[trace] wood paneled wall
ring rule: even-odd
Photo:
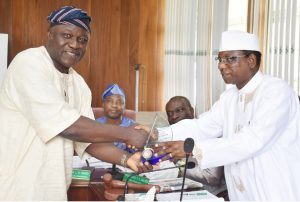
[[[92,106],[101,106],[101,96],[102,92],[107,85],[111,83],[117,83],[126,91],[126,104],[128,109],[135,109],[135,91],[136,87],[135,76],[136,72],[135,70],[136,64],[140,64],[139,89],[139,111],[152,111],[163,110],[163,74],[164,52],[164,33],[165,11],[165,0],[0,0],[0,32],[9,34],[9,63],[17,53],[27,48],[43,45],[47,42],[47,34],[48,24],[46,18],[51,11],[65,5],[72,5],[86,10],[92,18],[91,28],[92,30],[91,39],[86,54],[82,60],[75,68],[84,78],[91,89],[93,96],[93,101]]]

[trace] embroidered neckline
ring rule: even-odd
[[[69,94],[68,87],[70,86],[68,86],[70,75],[68,74],[62,74],[61,78],[60,76],[61,80],[61,83],[63,96],[65,101],[68,102],[69,102]]]

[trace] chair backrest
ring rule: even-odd
[[[101,107],[96,107],[92,108],[95,118],[96,119],[100,117],[104,116],[104,109]],[[125,116],[134,120],[136,120],[136,112],[134,110],[126,109],[125,108],[124,115]]]

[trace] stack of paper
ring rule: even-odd
[[[150,180],[149,184],[159,185],[161,187],[160,192],[167,192],[172,191],[181,190],[182,186],[183,178],[172,178],[172,179],[154,180]],[[197,182],[188,178],[185,179],[185,184],[184,189],[190,189],[199,188],[203,187],[203,184],[199,182]]]
[[[202,191],[183,192],[182,202],[183,201],[220,201],[224,201],[224,199],[223,198],[219,198],[215,196],[209,192],[205,190],[200,190]],[[170,193],[161,193],[156,195],[157,202],[158,201],[179,201],[180,199],[180,192],[174,192]]]

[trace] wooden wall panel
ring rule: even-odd
[[[157,31],[156,36],[157,34],[157,52],[156,56],[157,60],[156,59],[157,69],[156,73],[157,81],[156,88],[160,92],[156,94],[156,102],[155,109],[160,109],[165,110],[164,97],[164,86],[163,88],[164,82],[164,68],[165,42],[164,38],[165,32],[165,24],[166,18],[165,14],[166,8],[166,3],[165,1],[161,1],[159,5],[157,10],[158,14]]]
[[[3,33],[8,33],[11,26],[11,1],[4,0],[0,0],[0,12],[1,16],[0,21],[0,32]]]
[[[98,45],[91,48],[91,52],[97,52],[101,57],[99,58],[95,56],[91,58],[91,79],[92,83],[91,87],[94,92],[98,90],[98,94],[93,101],[93,105],[96,105],[101,102],[101,93],[106,86],[111,83],[118,83],[125,91],[127,99],[127,108],[134,109],[135,87],[133,68],[130,67],[129,62],[129,34],[130,36],[129,23],[130,16],[129,9],[130,1],[118,0],[107,1],[105,0],[101,0],[94,2],[92,13],[94,18],[98,19],[100,23],[94,24],[93,28],[98,35],[92,37],[92,43]]]
[[[164,33],[162,27],[164,27],[164,0],[0,0],[0,31],[9,33],[9,63],[18,52],[27,48],[39,46],[45,44],[47,40],[47,35],[48,23],[46,19],[47,15],[52,11],[63,5],[72,5],[84,9],[91,15],[92,19],[91,27],[92,29],[91,39],[86,54],[82,60],[75,68],[84,78],[90,87],[93,95],[93,106],[101,106],[101,94],[106,85],[113,83],[118,83],[125,90],[127,98],[126,103],[128,109],[134,109],[135,103],[135,72],[134,68],[136,64],[142,64],[147,71],[144,77],[140,77],[139,106],[139,110],[145,110],[149,111],[163,110],[162,103],[162,94],[163,62],[164,51],[162,51]]]
[[[152,34],[156,32],[156,28],[152,23],[156,24],[157,20],[157,11],[155,7],[156,5],[156,0],[153,1],[141,0],[140,7],[140,24],[139,33],[140,37],[139,50],[139,60],[142,66],[140,73],[141,77],[140,78],[141,87],[140,88],[139,99],[140,101],[139,106],[143,111],[146,108],[154,109],[155,103],[156,92],[149,90],[153,87],[156,88],[155,84],[156,80],[155,71],[156,73],[155,59],[156,59],[155,55],[156,49],[156,37]],[[152,20],[150,23],[146,20],[151,16]]]
[[[139,100],[140,100],[139,108],[143,110],[147,110],[154,111],[157,109],[164,109],[163,102],[163,74],[164,42],[163,38],[164,32],[164,25],[165,1],[157,0],[141,0],[140,7],[140,26],[139,33],[140,37],[139,50],[139,60],[143,67],[141,72],[141,76],[140,83],[141,83],[140,94]]]

